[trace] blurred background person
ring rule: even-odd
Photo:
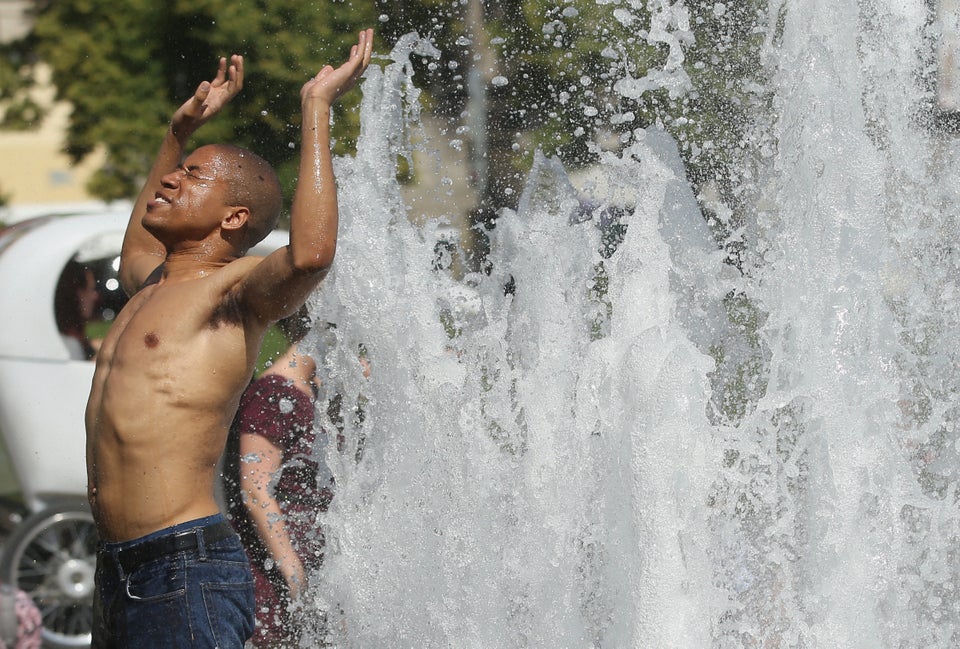
[[[86,325],[93,317],[100,300],[94,273],[90,268],[72,259],[65,265],[57,285],[54,298],[55,321],[71,358],[77,360],[89,360],[94,359],[100,340],[89,340],[86,331]]]
[[[0,649],[40,649],[42,642],[42,621],[39,609],[32,599],[23,591],[8,584],[0,583]]]
[[[231,521],[243,540],[254,573],[256,604],[256,628],[252,640],[253,646],[259,648],[297,647],[302,627],[290,616],[290,606],[306,589],[308,575],[322,564],[324,537],[316,522],[318,513],[326,510],[333,496],[332,478],[319,456],[327,442],[326,431],[314,425],[319,387],[315,359],[297,347],[308,331],[310,323],[304,308],[298,313],[277,323],[291,345],[244,393],[230,432],[224,466],[224,487]]]

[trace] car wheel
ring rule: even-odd
[[[42,635],[45,647],[60,649],[89,647],[92,637],[94,582],[97,536],[92,516],[88,508],[82,503],[63,503],[37,512],[24,519],[5,542],[0,560],[0,580],[26,592],[39,607],[43,621]]]

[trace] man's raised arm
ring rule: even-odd
[[[195,131],[218,112],[241,90],[243,83],[243,56],[233,54],[228,67],[226,58],[220,59],[217,75],[212,81],[202,81],[193,95],[175,112],[146,181],[134,205],[123,242],[119,277],[126,294],[131,295],[137,291],[156,268],[163,263],[167,252],[163,244],[146,231],[141,223],[149,202],[160,187],[163,176],[175,170],[181,162],[186,144]]]
[[[301,88],[302,122],[302,140],[298,181],[291,210],[290,244],[268,256],[245,277],[237,288],[245,313],[263,326],[293,313],[300,307],[331,266],[335,255],[338,224],[337,194],[330,148],[330,113],[332,105],[355,85],[369,64],[372,54],[373,30],[362,31],[346,62],[336,69],[327,65]]]

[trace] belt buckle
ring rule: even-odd
[[[182,551],[197,548],[201,542],[197,535],[202,534],[202,528],[194,528],[177,533],[172,536],[172,541],[175,551]]]

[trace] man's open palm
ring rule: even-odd
[[[367,29],[360,33],[357,44],[352,47],[350,55],[346,62],[336,69],[329,65],[323,67],[317,75],[309,80],[301,89],[301,100],[318,99],[331,105],[356,84],[369,64],[372,55],[373,37],[373,29]]]
[[[200,84],[195,92],[194,96],[187,100],[174,114],[173,122],[194,130],[214,116],[231,100],[239,93],[243,85],[243,57],[235,54],[231,56],[229,68],[225,57],[220,59],[217,75],[212,81],[205,81]]]

